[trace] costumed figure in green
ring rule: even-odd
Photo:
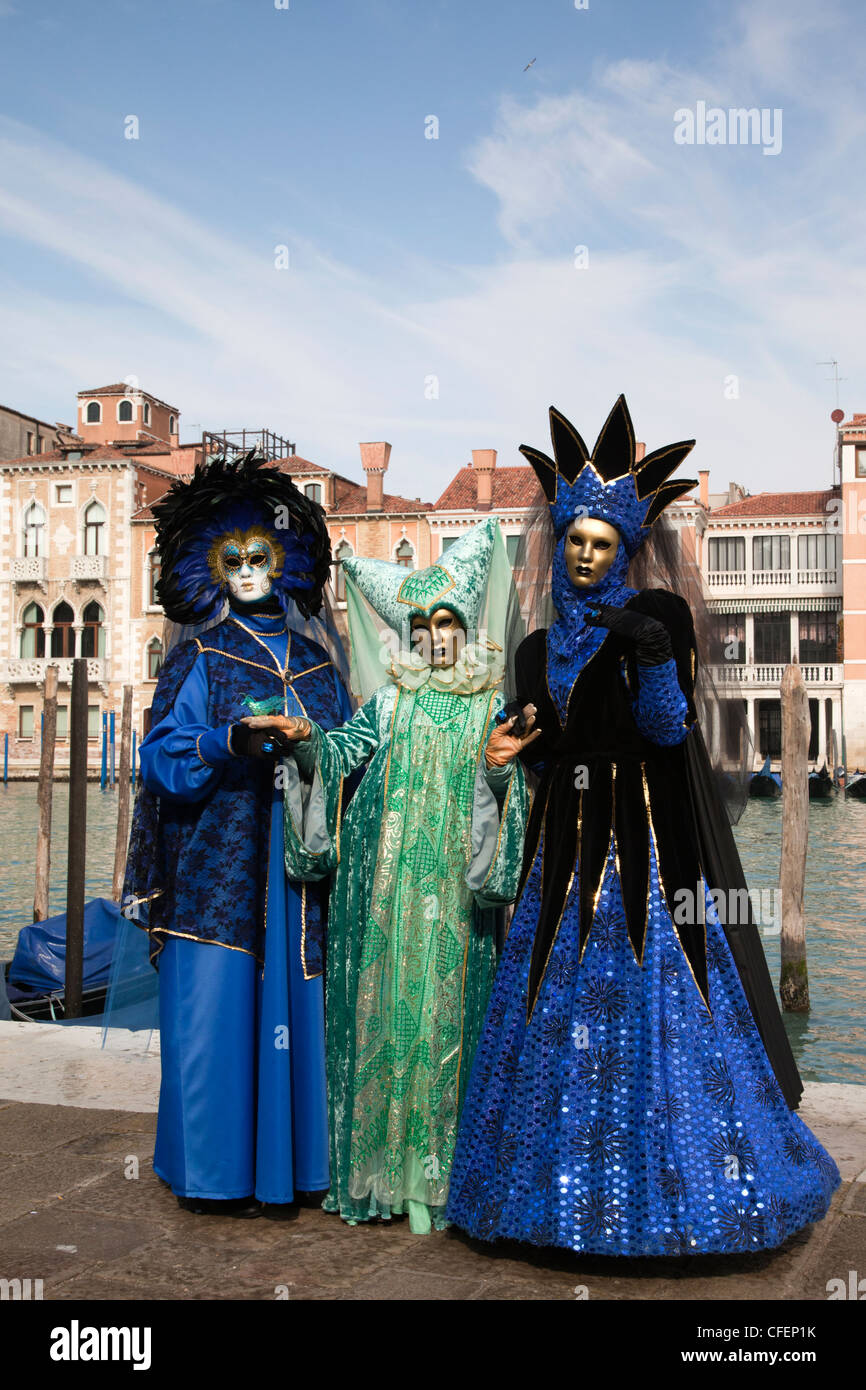
[[[460,1106],[494,976],[504,906],[515,897],[522,861],[526,799],[523,769],[512,760],[533,738],[533,710],[507,707],[503,691],[505,630],[514,588],[498,521],[492,517],[463,535],[435,565],[416,572],[377,559],[344,560],[355,691],[366,701],[348,724],[327,733],[310,719],[250,719],[254,726],[278,725],[295,743],[286,765],[286,863],[290,878],[317,879],[332,873],[326,984],[331,1189],[324,1205],[351,1223],[408,1213],[413,1232],[442,1228]],[[344,781],[364,763],[367,768],[341,823]]]

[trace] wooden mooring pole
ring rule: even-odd
[[[82,999],[86,847],[87,775],[88,727],[87,659],[78,657],[73,660],[69,723],[70,761],[66,926],[65,1012],[67,1018],[81,1017]]]
[[[785,1011],[804,1012],[810,1008],[805,936],[804,895],[807,849],[809,804],[808,789],[808,752],[811,728],[807,693],[801,668],[795,661],[786,667],[781,685],[782,781],[782,829],[780,883],[782,914],[780,996]]]
[[[59,667],[49,664],[46,668],[43,701],[42,742],[37,797],[38,819],[36,854],[36,876],[33,915],[34,922],[46,920],[49,913],[50,850],[57,712],[57,694]]]
[[[113,899],[119,903],[121,898],[126,864],[129,831],[131,750],[132,736],[132,686],[126,685],[123,689],[121,720],[121,739],[118,794],[118,813],[113,882]]]

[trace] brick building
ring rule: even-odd
[[[58,434],[54,447],[0,460],[0,736],[8,733],[11,774],[33,775],[38,765],[44,667],[51,661],[60,666],[58,766],[69,759],[66,746],[71,659],[78,654],[88,659],[92,766],[98,761],[103,712],[120,710],[123,685],[132,683],[134,724],[140,734],[163,655],[163,614],[155,598],[157,570],[152,502],[220,443],[215,435],[181,445],[178,409],[126,382],[78,393],[78,430]],[[705,470],[696,495],[677,501],[667,513],[680,535],[685,554],[699,567],[716,625],[715,675],[725,697],[744,701],[757,753],[778,756],[780,672],[794,655],[803,666],[810,700],[813,760],[833,759],[845,734],[849,767],[866,767],[866,415],[857,415],[839,428],[838,485],[814,492],[747,495],[738,483],[712,494]],[[353,554],[383,558],[414,568],[434,563],[467,528],[493,513],[499,517],[512,564],[521,530],[539,494],[534,472],[526,465],[498,467],[496,450],[475,449],[435,502],[385,492],[391,445],[383,441],[359,444],[363,483],[295,454],[291,445],[266,436],[300,489],[324,507],[334,555],[333,595],[338,611],[346,605],[339,561]]]

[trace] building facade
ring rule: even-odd
[[[44,673],[49,662],[59,665],[58,767],[68,762],[68,713],[72,658],[88,659],[91,767],[99,762],[103,716],[120,710],[123,685],[133,685],[133,724],[141,736],[163,655],[163,613],[155,598],[158,573],[152,505],[178,475],[187,476],[214,446],[215,435],[181,446],[178,409],[125,382],[78,393],[78,436],[66,430],[51,449],[0,459],[0,739],[7,734],[10,775],[34,776],[38,767]],[[818,492],[747,494],[738,483],[712,494],[705,471],[696,495],[675,502],[667,513],[680,536],[684,558],[699,570],[715,630],[709,655],[719,693],[744,703],[758,762],[780,756],[780,682],[787,661],[799,659],[806,680],[812,724],[810,755],[816,764],[841,762],[844,736],[849,768],[866,767],[866,413],[839,426],[838,484]],[[461,533],[492,514],[499,517],[512,565],[518,561],[518,539],[540,496],[535,474],[527,465],[499,467],[495,449],[475,449],[435,502],[385,492],[391,445],[381,441],[360,444],[362,483],[292,453],[276,461],[325,512],[334,557],[332,599],[345,634],[345,594],[340,561],[352,555],[376,557],[419,569],[440,559]]]

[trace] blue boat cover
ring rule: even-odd
[[[20,989],[37,993],[62,992],[65,986],[66,940],[66,914],[60,914],[21,929],[9,973],[9,981]],[[85,990],[108,984],[116,935],[120,917],[118,904],[102,897],[87,902],[84,912],[84,941],[83,986]]]

